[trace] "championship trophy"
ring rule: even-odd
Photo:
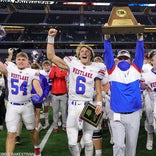
[[[103,35],[104,34],[132,34],[143,33],[144,31],[144,25],[139,24],[136,20],[129,7],[113,7],[112,11],[111,12],[110,16],[108,20],[108,25],[104,25],[102,28]]]

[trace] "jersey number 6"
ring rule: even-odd
[[[76,93],[79,94],[84,94],[85,92],[85,88],[86,88],[84,83],[86,82],[86,78],[81,76],[78,76],[76,80]]]

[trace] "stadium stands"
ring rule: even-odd
[[[3,27],[8,25],[15,26],[24,26],[24,31],[22,32],[15,29],[9,30],[5,29],[7,34],[2,40],[0,46],[0,52],[6,52],[7,49],[11,47],[20,47],[21,49],[25,49],[29,52],[30,50],[35,48],[44,49],[46,48],[46,42],[47,32],[50,27],[56,27],[59,31],[59,32],[55,40],[57,44],[57,48],[59,53],[65,52],[69,48],[69,52],[73,52],[74,47],[70,44],[77,44],[81,42],[93,44],[94,48],[99,53],[103,52],[103,36],[101,28],[103,24],[107,22],[113,6],[115,5],[115,1],[111,1],[113,5],[107,6],[92,6],[89,0],[88,4],[83,6],[69,5],[64,5],[60,2],[56,2],[50,5],[48,4],[36,4],[14,3],[5,3],[0,2],[0,22]],[[140,7],[136,6],[130,8],[138,22],[147,26],[154,27],[156,26],[156,11],[155,7]],[[114,49],[119,49],[123,44],[125,48],[134,49],[134,43],[136,39],[134,35],[131,34],[127,36],[121,35],[112,35],[112,40],[114,44]],[[156,48],[156,37],[155,33],[145,33],[145,42],[147,45],[148,49],[152,48]]]

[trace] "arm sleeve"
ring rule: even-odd
[[[109,74],[109,71],[113,70],[112,69],[115,65],[114,57],[112,49],[112,46],[110,40],[104,40],[104,55],[103,55],[104,57],[104,61],[107,68]]]
[[[134,65],[140,70],[142,69],[144,58],[144,51],[145,53],[144,46],[144,41],[137,41],[136,45],[136,49],[134,61]]]
[[[55,73],[54,70],[55,72],[54,67],[55,69],[54,65],[51,69],[50,73],[49,74],[49,78],[53,79],[55,74],[53,73]]]
[[[67,75],[67,71],[61,70],[63,71],[58,70],[57,74],[58,78],[60,78],[65,79],[65,78]]]

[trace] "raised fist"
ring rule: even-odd
[[[48,35],[53,36],[51,37],[55,37],[57,33],[57,30],[53,28],[52,28],[48,31]]]

